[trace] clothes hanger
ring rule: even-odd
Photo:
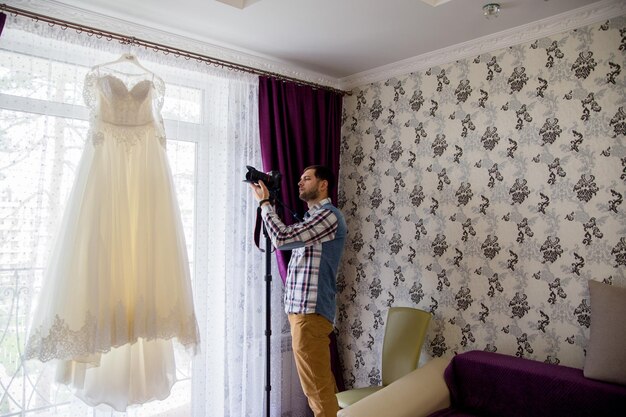
[[[101,64],[95,66],[95,68],[110,66],[121,63],[129,63],[134,65],[146,72],[152,74],[152,72],[139,63],[138,59],[134,55],[130,53],[124,53],[116,60],[109,62]]]

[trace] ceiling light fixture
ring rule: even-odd
[[[496,18],[499,16],[500,12],[500,4],[496,3],[490,3],[486,4],[482,7],[484,16],[488,19]]]

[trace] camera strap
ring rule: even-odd
[[[265,252],[265,250],[260,247],[260,236],[262,225],[262,214],[261,216],[262,210],[260,205],[257,209],[256,221],[255,225],[254,236],[254,240],[255,244],[257,247],[261,252]]]

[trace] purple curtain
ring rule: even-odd
[[[307,210],[306,206],[298,197],[297,184],[304,168],[310,165],[318,164],[328,166],[338,177],[341,131],[342,96],[338,93],[283,81],[268,77],[259,77],[259,114],[261,149],[264,171],[277,170],[282,173],[283,179],[280,196],[283,204],[301,216]],[[289,256],[286,252],[277,251],[278,267],[284,284]],[[296,222],[287,210],[279,207],[277,211],[287,225]],[[335,187],[330,198],[337,204],[337,187]]]
[[[5,13],[0,13],[0,36],[2,33],[2,31],[4,27],[6,21],[6,17],[7,17]]]
[[[285,206],[302,216],[307,209],[298,196],[297,184],[304,168],[311,165],[318,164],[328,166],[338,179],[340,152],[342,105],[342,96],[338,93],[283,81],[268,77],[259,77],[259,114],[261,149],[264,171],[279,170],[283,176],[280,197]],[[338,354],[336,336],[334,331],[331,335],[331,364],[339,391],[345,390]],[[285,282],[289,253],[277,250],[276,257],[283,284]],[[286,209],[279,207],[277,211],[286,224],[297,222]],[[331,193],[331,199],[337,205],[337,186]]]

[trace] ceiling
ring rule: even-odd
[[[501,0],[501,15],[497,18],[488,20],[483,16],[482,7],[487,0],[223,0],[58,0],[51,3],[59,3],[182,36],[317,73],[335,79],[341,79],[415,57],[522,26],[596,3],[596,0]],[[243,8],[234,7],[228,2],[244,4]],[[442,3],[435,7],[428,4],[437,2]]]

